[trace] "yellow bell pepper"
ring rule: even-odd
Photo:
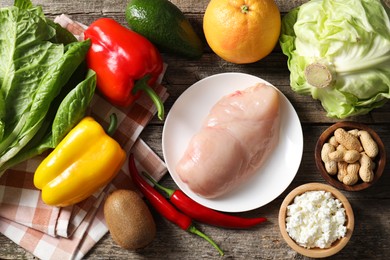
[[[34,177],[34,184],[38,189],[42,190],[42,199],[46,204],[54,206],[63,207],[77,203],[85,199],[110,182],[116,176],[123,164],[126,158],[126,153],[114,139],[107,135],[102,126],[90,117],[84,117],[67,135],[58,145],[41,163],[36,170]]]

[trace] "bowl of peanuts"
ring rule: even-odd
[[[329,184],[339,189],[350,191],[359,191],[367,188],[373,185],[381,176],[384,170],[386,162],[386,153],[384,145],[377,133],[371,128],[364,124],[350,121],[342,121],[332,125],[321,134],[315,146],[315,157],[316,165],[322,176]]]

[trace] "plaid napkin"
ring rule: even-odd
[[[128,189],[134,188],[128,170],[127,161],[113,181],[108,185],[85,200],[75,205],[63,208],[51,207],[43,203],[40,196],[40,191],[33,186],[33,173],[46,154],[24,162],[9,170],[0,179],[0,232],[22,247],[41,259],[81,259],[108,231],[103,214],[103,202],[106,196],[112,191],[119,188]],[[124,150],[134,154],[139,168],[148,172],[158,181],[167,171],[164,162],[138,136],[157,111],[151,100],[144,95],[129,108],[118,108],[114,107],[99,95],[95,94],[90,106],[88,113],[104,127],[108,126],[110,113],[116,113],[118,118],[118,125],[117,130],[113,137],[121,144]],[[75,33],[78,39],[82,39],[82,32],[85,26],[74,22],[62,14],[57,20],[62,26]],[[167,89],[157,83],[154,89],[164,102],[168,96]]]

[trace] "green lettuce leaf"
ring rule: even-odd
[[[3,30],[0,30],[0,39],[1,43],[0,52],[0,72],[1,94],[4,101],[4,110],[0,114],[4,115],[1,119],[4,126],[3,133],[3,138],[0,143],[0,155],[15,141],[15,137],[19,134],[23,127],[27,117],[26,113],[30,110],[35,92],[41,82],[41,79],[53,65],[59,61],[64,51],[63,45],[55,45],[47,41],[54,36],[55,30],[46,24],[41,8],[30,9],[30,11],[19,9],[15,7],[5,8],[0,10],[0,22]]]
[[[290,71],[291,88],[299,94],[310,95],[315,99],[320,100],[329,117],[344,118],[351,116],[365,114],[375,108],[383,106],[390,97],[390,23],[387,8],[378,0],[312,0],[292,10],[283,17],[280,44],[283,52],[288,58],[288,67]]]
[[[84,114],[95,90],[96,79],[93,72],[89,72],[86,78],[85,56],[90,46],[90,41],[77,42],[75,38],[67,31],[45,17],[41,7],[34,7],[30,0],[17,0],[13,6],[0,9],[0,132],[0,168],[1,172],[25,158],[49,148],[53,148],[64,136],[81,118]]]
[[[33,5],[31,1],[29,0],[15,0],[14,2],[14,6],[19,8],[20,9],[29,9],[33,7]]]
[[[35,135],[31,141],[15,156],[9,160],[0,167],[0,172],[1,172],[17,164],[40,154],[49,149],[55,148],[71,129],[83,118],[95,92],[96,84],[96,75],[94,71],[88,70],[86,77],[63,98],[58,105],[55,101],[50,110],[51,114],[56,111],[53,116],[49,116],[45,118],[45,121],[40,129],[39,133]]]

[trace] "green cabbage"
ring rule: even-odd
[[[350,116],[366,114],[375,108],[383,106],[390,97],[390,32],[389,9],[378,0],[312,0],[292,10],[283,17],[280,44],[283,52],[288,58],[288,67],[290,71],[291,88],[297,93],[305,95],[310,95],[315,99],[320,100],[323,107],[327,112],[328,117],[344,118]]]

